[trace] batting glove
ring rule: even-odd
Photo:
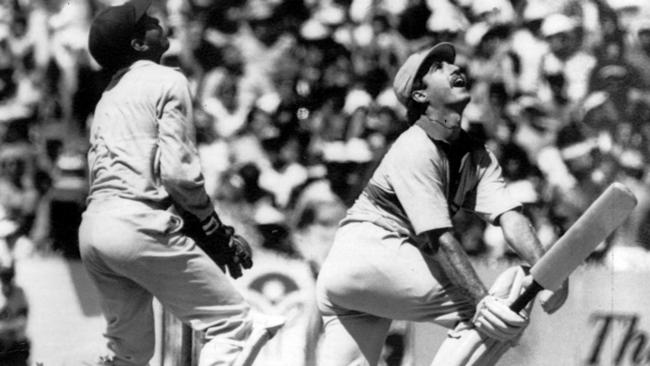
[[[528,324],[528,318],[514,312],[509,307],[505,300],[492,295],[486,295],[479,303],[476,308],[476,312],[472,320],[472,322],[478,331],[488,337],[502,341],[507,341],[515,339],[521,334]]]
[[[529,273],[529,268],[525,266],[514,266],[507,269],[499,275],[489,290],[489,294],[493,295],[501,299],[504,299],[509,306],[517,300],[517,299],[533,281],[532,277]],[[523,317],[528,317],[532,309],[533,302],[530,302],[520,313]]]

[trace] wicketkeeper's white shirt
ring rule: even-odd
[[[214,208],[204,188],[204,181],[195,142],[195,130],[192,118],[192,101],[187,79],[178,70],[149,61],[141,60],[116,73],[97,105],[90,131],[90,149],[88,155],[90,182],[89,202],[115,197],[162,205],[170,201],[201,219],[208,217]]]

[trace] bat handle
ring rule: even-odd
[[[515,312],[518,313],[532,300],[538,293],[544,289],[540,284],[533,280],[533,281],[519,297],[510,305],[510,309]]]

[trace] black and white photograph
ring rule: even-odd
[[[650,17],[649,0],[0,0],[0,366],[650,366]]]

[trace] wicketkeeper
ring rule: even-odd
[[[357,365],[360,360],[376,366],[391,320],[433,322],[452,329],[432,364],[436,366],[492,365],[521,335],[529,320],[526,313],[516,314],[507,307],[519,293],[526,278],[523,269],[515,267],[503,273],[489,292],[478,277],[455,235],[451,218],[459,210],[469,210],[487,222],[500,226],[508,243],[530,265],[541,257],[543,250],[528,219],[520,211],[520,205],[507,194],[499,165],[495,157],[484,145],[472,140],[461,128],[462,113],[470,99],[465,76],[455,64],[455,49],[451,44],[442,43],[410,56],[398,71],[393,84],[396,95],[407,108],[410,127],[393,144],[341,224],[330,252],[322,267],[317,283],[318,303],[324,318],[325,330],[319,366]],[[565,302],[567,286],[553,294],[544,293],[542,304],[546,312],[553,312]]]
[[[90,132],[90,148],[88,154],[90,187],[87,205],[79,231],[81,255],[86,268],[99,291],[101,306],[107,321],[106,334],[109,352],[101,358],[101,365],[130,366],[146,366],[154,353],[154,323],[152,301],[154,295],[165,308],[194,329],[203,332],[208,342],[201,349],[199,365],[206,366],[251,364],[250,352],[260,345],[246,342],[263,340],[265,335],[249,337],[253,327],[249,307],[224,271],[235,277],[241,276],[241,270],[252,267],[251,249],[245,240],[221,222],[205,189],[195,142],[191,98],[187,79],[178,70],[159,65],[162,54],[170,47],[167,38],[157,19],[145,14],[152,0],[133,0],[122,5],[110,7],[100,12],[92,22],[89,37],[89,50],[99,64],[114,73],[96,108]]]

